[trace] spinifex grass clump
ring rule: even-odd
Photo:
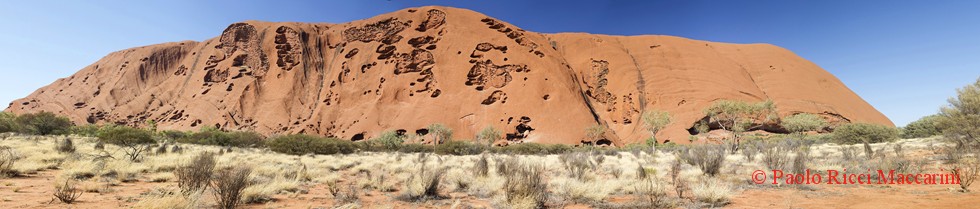
[[[537,165],[521,163],[516,161],[509,161],[508,171],[506,173],[506,182],[504,188],[504,193],[506,201],[512,208],[540,208],[544,206],[547,188],[543,176],[543,167]]]

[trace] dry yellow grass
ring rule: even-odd
[[[441,193],[464,193],[472,197],[495,203],[502,207],[525,207],[534,201],[502,201],[506,178],[500,171],[505,161],[512,160],[534,163],[541,166],[548,192],[553,196],[551,204],[581,203],[594,205],[608,202],[611,197],[634,196],[639,199],[676,198],[675,183],[671,179],[671,165],[679,159],[664,148],[655,152],[617,152],[606,155],[599,153],[583,153],[588,165],[583,178],[574,178],[562,155],[522,155],[486,154],[489,169],[486,176],[475,176],[474,168],[481,156],[447,156],[413,153],[377,153],[369,152],[346,155],[287,155],[254,148],[236,148],[231,152],[216,155],[217,169],[223,169],[246,162],[253,167],[250,186],[246,187],[243,200],[247,203],[271,202],[277,195],[303,193],[313,187],[341,182],[368,191],[388,193],[386,199],[403,194],[419,197],[425,191],[426,176],[419,173],[424,164],[429,172],[445,168],[441,181]],[[58,180],[76,179],[79,188],[90,193],[113,193],[121,182],[166,182],[161,190],[176,191],[174,170],[178,167],[188,164],[192,157],[203,152],[221,153],[222,147],[182,144],[182,153],[154,152],[146,155],[138,162],[130,162],[118,146],[106,145],[104,150],[94,150],[95,139],[75,137],[75,153],[60,153],[54,150],[56,137],[13,137],[0,141],[0,146],[11,147],[20,159],[12,166],[17,172],[28,175],[42,171],[50,170],[55,172]],[[682,192],[700,202],[719,206],[729,202],[733,195],[745,189],[749,175],[754,171],[765,167],[760,156],[748,161],[742,154],[728,155],[719,175],[710,178],[696,166],[681,164],[678,176],[680,181],[688,184]],[[195,208],[213,204],[208,198],[161,192],[141,195],[135,208]],[[808,168],[816,170],[843,169],[852,165],[842,160],[841,148],[857,145],[818,144],[812,147]],[[934,139],[905,139],[895,143],[881,143],[872,145],[873,149],[889,152],[899,143],[908,151],[929,149],[942,144]],[[363,207],[362,203],[350,203],[343,207]],[[643,169],[647,177],[640,177],[636,169]]]

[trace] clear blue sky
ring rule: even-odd
[[[974,81],[980,76],[980,1],[718,1],[467,1],[383,1],[371,0],[336,2],[327,1],[180,1],[8,1],[0,8],[0,107],[60,78],[67,77],[112,51],[157,43],[186,40],[200,41],[217,36],[229,24],[245,20],[318,22],[340,23],[365,18],[413,6],[442,5],[471,9],[509,22],[532,32],[581,32],[624,35],[655,34],[672,35],[711,41],[742,43],[771,43],[788,49],[828,70],[875,107],[901,126],[922,116],[935,113],[957,89]]]

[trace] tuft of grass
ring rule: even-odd
[[[404,201],[423,201],[429,199],[434,199],[441,198],[438,192],[442,185],[441,182],[448,168],[443,167],[432,169],[425,165],[425,160],[420,160],[422,163],[416,173],[413,173],[405,183],[405,187],[402,195],[397,198]],[[425,157],[420,156],[420,159]]]
[[[905,157],[905,153],[903,147],[904,147],[903,143],[897,143],[893,145],[893,150],[896,156],[901,157]]]
[[[636,175],[637,179],[648,179],[650,175],[649,173],[648,175],[647,169],[642,166],[641,164],[637,163]]]
[[[713,206],[718,207],[728,204],[733,193],[732,188],[728,183],[714,178],[703,178],[700,182],[691,188],[692,195],[699,201],[710,204]]]
[[[848,146],[841,146],[840,149],[841,154],[842,152],[842,157],[844,161],[850,161],[854,160],[857,155],[857,153],[856,148]]]
[[[487,177],[489,173],[489,163],[486,155],[481,155],[479,159],[476,162],[473,169],[474,176],[479,177]]]
[[[599,181],[582,181],[572,178],[559,177],[551,180],[552,187],[555,191],[555,194],[575,203],[587,203],[594,204],[603,202],[605,198],[609,195],[609,191],[613,186],[607,185],[607,182]],[[613,183],[610,180],[608,184]]]
[[[201,201],[202,192],[198,192],[186,195],[176,193],[168,191],[156,191],[143,198],[133,206],[133,208],[150,209],[184,209],[205,208]]]
[[[67,179],[63,185],[57,185],[55,189],[53,196],[63,203],[70,204],[74,203],[83,193],[83,191],[76,188],[74,184],[71,183],[71,179]]]
[[[746,143],[741,151],[742,153],[749,162],[753,162],[763,146],[761,142],[755,141],[754,142]]]
[[[670,176],[675,188],[674,187],[675,191],[679,198],[683,198],[684,191],[686,191],[688,186],[684,180],[680,178],[680,173],[682,169],[682,164],[680,159],[675,159],[671,165],[670,170]]]
[[[166,154],[168,150],[168,146],[167,144],[163,144],[156,149],[155,153],[158,155]]]
[[[634,208],[676,208],[676,203],[669,198],[667,192],[667,186],[663,182],[656,179],[644,179],[633,185],[635,193],[643,198],[639,202],[644,203]]]
[[[341,205],[344,204],[348,204],[355,203],[359,201],[359,195],[360,191],[355,185],[350,184],[345,187],[339,187],[332,193],[337,204]]]
[[[611,175],[615,178],[618,179],[622,176],[623,172],[623,170],[618,166],[609,166],[605,169],[608,170],[610,175]]]
[[[807,163],[808,164],[810,160],[810,147],[808,146],[802,146],[797,150],[796,155],[793,159],[793,172],[798,173],[804,173],[808,167]]]
[[[724,145],[700,145],[687,149],[681,150],[678,157],[689,164],[697,166],[706,174],[713,176],[717,175],[720,171],[724,164],[724,161],[727,155],[726,149]]]
[[[783,169],[783,168],[788,161],[788,154],[787,156],[788,149],[783,146],[779,146],[770,144],[763,148],[762,152],[763,156],[763,163],[771,170]]]
[[[453,186],[453,191],[467,191],[472,186],[473,182],[473,177],[466,174],[466,172],[460,169],[452,169],[447,171],[447,175],[445,179],[448,182]]]
[[[254,175],[251,185],[246,190],[246,196],[253,194],[258,196],[262,201],[271,200],[272,195],[284,193],[293,193],[302,191],[301,187],[301,182],[295,178],[282,174],[262,174],[261,169],[256,169],[252,171]]]
[[[66,137],[61,140],[59,140],[55,148],[55,150],[59,152],[60,153],[73,153],[77,150],[76,149],[73,142],[71,138],[67,137]]]
[[[93,147],[94,150],[104,150],[105,148],[105,144],[102,142],[100,141],[96,143]]]
[[[586,180],[587,175],[589,171],[593,171],[598,163],[593,163],[587,153],[581,152],[574,153],[568,153],[564,154],[559,158],[562,162],[564,166],[570,177],[580,180]],[[597,158],[600,159],[605,159],[603,158]]]
[[[510,161],[507,172],[505,185],[503,191],[507,204],[513,208],[517,209],[530,208],[542,208],[544,205],[547,187],[543,177],[543,167],[532,164],[524,164],[514,161]]]
[[[113,182],[112,181],[107,179],[106,181],[86,181],[81,183],[80,185],[80,189],[86,192],[93,193],[106,194],[112,192],[113,190],[111,187]]]
[[[173,179],[174,177],[175,176],[171,173],[154,173],[156,174],[151,174],[147,176],[148,181],[151,182],[161,183],[162,182],[167,182]]]

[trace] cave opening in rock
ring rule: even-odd
[[[353,135],[351,139],[351,141],[355,141],[353,142],[364,140],[364,133],[360,133]]]
[[[416,135],[418,135],[423,136],[428,134],[430,130],[422,128],[424,129],[418,129],[415,131]]]

